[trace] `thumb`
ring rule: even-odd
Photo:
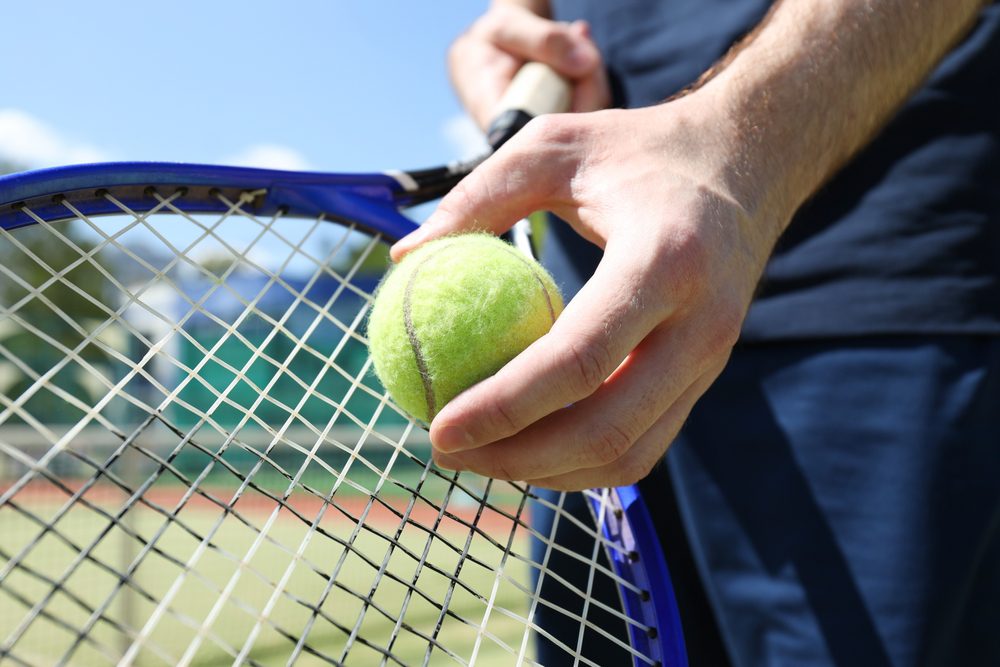
[[[510,7],[505,11],[493,13],[484,27],[487,38],[500,49],[526,61],[536,61],[549,65],[562,75],[572,79],[584,78],[592,74],[601,65],[601,56],[590,36],[588,25],[584,22],[562,23],[543,18],[525,9]]]

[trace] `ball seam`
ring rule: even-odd
[[[441,246],[421,259],[413,269],[408,277],[403,296],[402,310],[404,326],[422,383],[429,422],[433,420],[437,412],[436,397],[429,367],[413,320],[412,301],[418,275],[426,263],[436,256],[452,247],[453,242]],[[504,250],[527,268],[538,284],[544,297],[551,322],[555,323],[556,315],[550,291],[537,267],[516,249],[505,243]]]
[[[408,279],[403,296],[403,314],[404,326],[412,350],[414,354],[417,367],[423,386],[428,416],[428,421],[432,421],[436,413],[436,401],[431,378],[412,316],[412,298],[417,276],[421,268],[432,258],[453,245],[449,243],[440,247],[425,257],[415,266]]]

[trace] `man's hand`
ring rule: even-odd
[[[581,22],[566,24],[551,21],[515,4],[497,3],[454,42],[449,54],[449,67],[453,84],[463,104],[480,127],[485,130],[496,114],[498,101],[520,67],[527,61],[541,62],[550,66],[574,84],[571,111],[591,111],[608,107],[610,95],[601,56],[590,38],[588,24]]]
[[[441,467],[467,469],[498,478],[526,480],[545,487],[573,489],[631,483],[643,477],[662,456],[694,404],[725,365],[778,229],[757,222],[713,170],[722,163],[723,125],[714,124],[707,93],[656,108],[536,118],[443,200],[437,212],[420,230],[392,248],[395,259],[425,240],[474,227],[500,234],[529,212],[546,208],[570,223],[579,234],[606,250],[595,275],[568,306],[551,331],[493,377],[455,398],[437,416],[430,429],[436,460]]]
[[[562,489],[618,485],[640,480],[662,456],[694,404],[724,367],[773,244],[799,205],[875,133],[975,19],[983,0],[783,0],[708,82],[688,95],[655,107],[536,118],[449,194],[426,224],[392,248],[395,260],[424,241],[458,231],[480,228],[500,234],[533,210],[552,210],[605,252],[596,272],[547,334],[495,375],[465,392],[443,408],[430,427],[435,459],[440,466]],[[515,58],[494,65],[494,84],[515,69]],[[490,66],[485,56],[469,65]]]

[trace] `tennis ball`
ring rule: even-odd
[[[535,261],[495,236],[478,232],[438,238],[413,251],[389,271],[377,289],[367,328],[369,347],[375,373],[396,403],[413,417],[429,423],[441,408],[459,393],[491,375],[549,330],[563,307],[562,297],[550,275]]]

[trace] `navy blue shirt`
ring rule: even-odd
[[[878,136],[800,210],[779,243],[744,327],[744,341],[897,333],[935,333],[1000,334],[1000,6],[994,3],[984,10],[971,33],[940,63],[925,84],[899,111]],[[554,17],[560,20],[587,19],[612,77],[617,106],[634,107],[655,104],[692,83],[763,17],[771,3],[767,0],[553,0]],[[554,235],[561,241],[548,255],[571,293],[589,274],[600,255],[562,228]]]

